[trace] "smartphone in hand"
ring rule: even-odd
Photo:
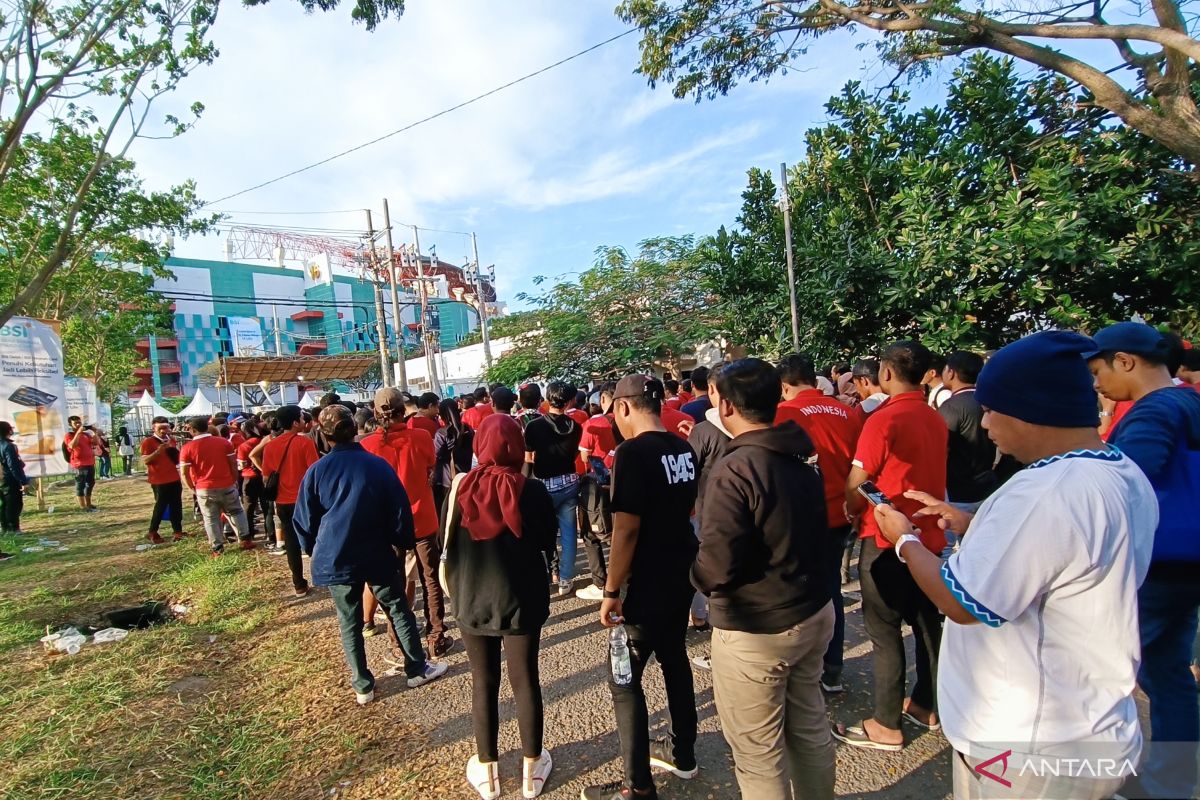
[[[857,490],[872,506],[885,505],[894,505],[890,499],[872,482],[868,480],[860,485]]]

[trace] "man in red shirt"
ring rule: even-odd
[[[72,416],[67,420],[72,430],[64,436],[64,442],[69,454],[69,464],[75,471],[76,493],[80,509],[86,512],[93,512],[97,510],[92,504],[91,497],[95,482],[96,453],[99,448],[97,438],[91,431],[84,428],[82,419],[78,416]]]
[[[246,516],[236,485],[235,453],[229,440],[210,434],[208,417],[197,417],[188,424],[194,437],[184,445],[179,456],[183,479],[193,491],[198,501],[213,555],[220,556],[224,550],[225,538],[222,513],[236,531],[242,550],[254,549]]]
[[[407,428],[402,421],[404,412],[404,394],[394,388],[383,388],[377,391],[374,399],[376,419],[380,422],[380,428],[362,440],[361,444],[365,450],[384,459],[396,472],[411,502],[416,541],[415,550],[420,578],[423,585],[429,649],[438,657],[445,655],[453,646],[453,639],[446,635],[444,592],[437,575],[442,551],[437,537],[438,517],[434,501],[431,480],[437,460],[432,437],[424,430]]]
[[[680,396],[680,382],[674,379],[668,379],[664,381],[665,394],[665,398],[663,402],[664,407],[668,406],[677,410],[681,407],[682,403]]]
[[[661,408],[661,417],[664,428],[669,432],[673,433],[686,441],[692,429],[696,423],[695,419],[689,415],[664,404]]]
[[[937,663],[942,624],[939,611],[916,584],[906,566],[900,562],[889,540],[881,534],[874,513],[857,488],[871,480],[899,511],[915,521],[924,547],[940,555],[947,541],[936,517],[914,517],[923,504],[903,496],[907,490],[927,491],[935,497],[945,497],[948,430],[940,415],[927,404],[920,384],[933,358],[929,350],[916,341],[902,341],[887,347],[880,358],[879,384],[889,398],[868,416],[860,436],[845,489],[847,516],[862,517],[860,536],[863,540],[859,566],[865,627],[872,643],[875,682],[874,716],[857,725],[839,727],[834,736],[851,745],[872,749],[899,750],[904,746],[901,717],[922,728],[935,729],[938,725],[935,700]],[[916,679],[910,700],[905,701],[905,656],[901,626],[905,621],[912,627],[916,644]]]
[[[303,597],[309,593],[309,583],[304,577],[302,556],[293,521],[299,488],[305,473],[318,459],[316,446],[306,434],[302,410],[297,405],[285,405],[276,411],[276,424],[282,433],[269,441],[262,451],[259,467],[265,481],[278,472],[278,486],[275,503],[283,534],[285,550],[296,597]]]
[[[171,427],[167,418],[159,416],[152,419],[152,435],[143,440],[140,447],[143,464],[147,467],[147,480],[151,487],[155,501],[147,537],[151,543],[158,544],[164,541],[158,532],[165,512],[169,513],[169,521],[173,530],[173,541],[179,541],[184,538],[182,527],[183,512],[182,499],[182,482],[179,471],[180,452],[178,444],[171,434]]]
[[[438,412],[439,399],[438,395],[432,392],[425,392],[416,401],[417,412],[409,420],[408,425],[409,429],[421,429],[429,433],[431,437],[435,437],[440,428]]]
[[[237,468],[240,472],[241,490],[251,532],[253,537],[256,526],[256,514],[261,513],[263,519],[264,535],[266,542],[266,549],[273,550],[276,545],[273,509],[263,496],[263,477],[251,459],[250,453],[258,446],[264,434],[260,429],[260,421],[255,417],[243,422],[245,439],[235,450]]]
[[[463,411],[462,422],[476,431],[484,418],[494,412],[494,408],[489,401],[488,390],[482,386],[473,391],[474,405]]]
[[[861,429],[859,414],[834,398],[824,395],[818,387],[814,361],[807,354],[793,354],[783,358],[778,367],[784,401],[778,406],[775,425],[791,420],[804,430],[813,442],[824,487],[828,525],[831,539],[827,552],[830,558],[827,571],[834,603],[835,621],[833,634],[825,654],[821,686],[827,692],[842,692],[841,677],[843,666],[844,610],[841,598],[841,563],[847,543],[853,544],[851,529],[845,514],[845,486],[851,470],[851,462]]]

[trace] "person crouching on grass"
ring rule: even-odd
[[[413,517],[407,494],[395,472],[386,461],[365,451],[355,440],[357,429],[351,412],[339,404],[322,409],[318,420],[323,434],[333,445],[331,452],[307,470],[302,481],[295,508],[294,525],[303,552],[311,557],[312,584],[328,587],[336,608],[344,651],[358,703],[363,706],[374,699],[375,678],[368,666],[362,631],[364,586],[369,586],[374,596],[388,611],[404,653],[407,685],[413,689],[444,676],[449,665],[426,660],[414,615],[408,603],[398,553],[415,546]]]

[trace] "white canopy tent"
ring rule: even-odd
[[[209,416],[221,410],[219,404],[219,398],[216,394],[216,389],[209,389],[214,395],[210,397],[205,387],[198,387],[196,394],[188,406],[178,413],[178,417],[184,420],[200,416]]]
[[[159,405],[150,391],[146,391],[123,418],[124,423],[131,429],[131,433],[136,433],[140,435],[148,435],[152,428],[152,421],[155,417],[162,416],[171,419],[177,416],[160,405]]]
[[[306,410],[316,408],[319,404],[320,395],[312,392],[306,392],[299,400],[297,404],[300,408]]]

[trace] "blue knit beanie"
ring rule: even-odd
[[[1038,425],[1067,428],[1095,427],[1099,425],[1097,398],[1092,376],[1083,357],[1084,353],[1096,350],[1096,343],[1090,338],[1071,331],[1046,331],[1027,336],[999,350],[989,359],[978,378],[975,395],[978,402],[988,409]]]

